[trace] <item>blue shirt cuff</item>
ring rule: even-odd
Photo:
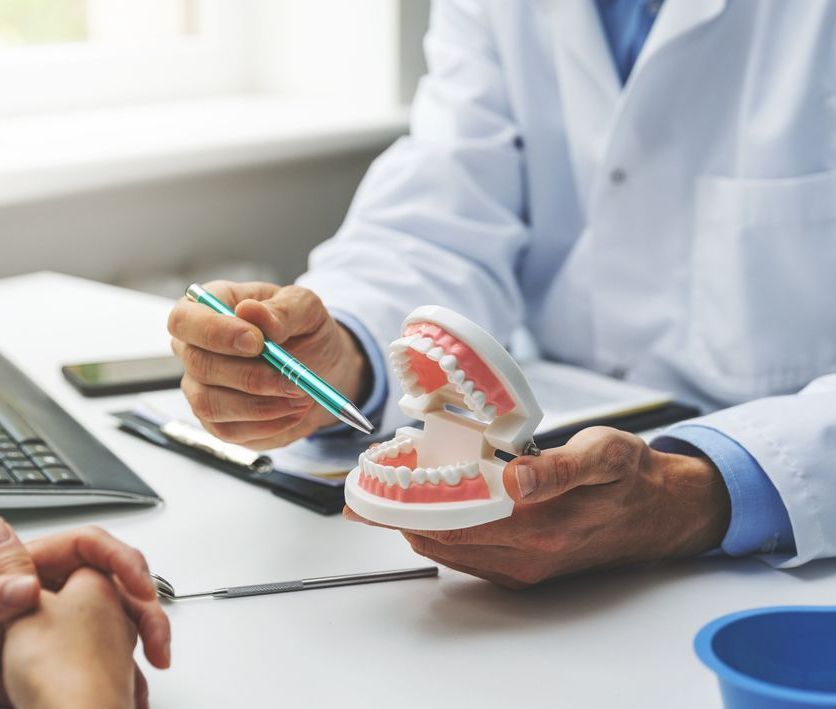
[[[376,342],[362,322],[350,314],[337,310],[331,310],[330,314],[339,323],[351,331],[362,347],[371,367],[372,373],[372,388],[364,403],[355,402],[363,414],[375,427],[379,426],[383,411],[388,395],[388,388],[386,366],[384,356]],[[309,438],[333,437],[365,437],[343,422],[322,429]]]
[[[719,470],[727,486],[731,502],[731,518],[729,527],[721,545],[722,551],[732,556],[741,556],[757,552],[766,553],[794,550],[795,544],[789,516],[777,490],[761,467],[748,451],[735,441],[717,430],[701,425],[681,425],[652,442],[653,447],[666,452],[690,455],[706,455]]]

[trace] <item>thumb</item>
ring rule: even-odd
[[[504,470],[503,479],[506,491],[515,502],[522,502],[527,504],[540,502],[556,497],[581,484],[581,465],[577,454],[561,449],[546,450],[539,456],[523,456],[507,464]]]
[[[0,622],[6,622],[33,608],[37,604],[40,588],[35,566],[28,552],[11,527],[5,520],[0,519]]]

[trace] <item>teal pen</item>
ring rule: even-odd
[[[351,401],[318,376],[278,345],[265,338],[264,347],[260,355],[265,360],[282,375],[305,392],[316,402],[340,420],[359,431],[368,434],[374,432],[374,427]],[[234,312],[225,304],[198,284],[192,284],[186,290],[187,299],[206,305],[218,313],[229,316],[236,317]]]

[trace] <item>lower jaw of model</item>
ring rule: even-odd
[[[361,454],[359,458],[359,484],[362,489],[377,496],[408,503],[435,503],[490,499],[491,495],[487,483],[480,470],[478,461],[464,461],[436,467],[421,467],[415,440],[407,435],[398,435],[393,439]]]

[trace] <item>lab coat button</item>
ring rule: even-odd
[[[621,168],[614,168],[610,173],[610,179],[612,183],[618,185],[623,183],[626,179],[627,175],[625,171]]]

